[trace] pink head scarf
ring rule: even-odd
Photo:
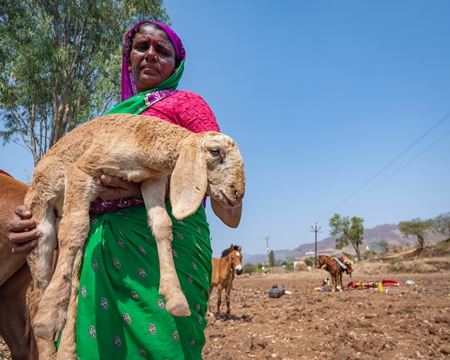
[[[130,49],[128,49],[128,44],[129,38],[134,29],[145,23],[150,22],[157,25],[166,32],[173,45],[175,49],[176,57],[176,69],[184,59],[185,61],[186,53],[184,47],[181,40],[175,32],[168,26],[164,24],[151,20],[144,20],[135,24],[127,33],[125,37],[123,50],[122,61],[122,79],[121,83],[122,95],[121,99],[124,101],[132,97],[136,94],[135,84],[134,79],[132,75],[128,70],[128,62],[130,55]]]

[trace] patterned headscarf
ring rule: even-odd
[[[176,55],[176,66],[173,74],[165,81],[153,90],[161,90],[170,89],[174,90],[178,84],[184,69],[184,62],[186,55],[184,47],[181,40],[178,36],[169,26],[152,20],[144,20],[135,24],[126,34],[124,42],[124,49],[122,59],[122,81],[121,85],[122,93],[122,102],[136,95],[135,82],[132,74],[128,71],[128,67],[131,49],[128,48],[129,38],[134,29],[135,29],[144,23],[149,22],[156,24],[163,30],[165,31],[174,46]]]

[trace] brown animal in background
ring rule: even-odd
[[[341,270],[338,263],[335,259],[330,257],[326,255],[319,255],[319,259],[316,267],[319,269],[325,265],[324,270],[328,271],[331,275],[332,287],[332,291],[335,291],[336,289],[343,290],[342,275],[343,270]],[[350,266],[349,264],[346,266]]]
[[[235,277],[235,274],[239,275],[243,272],[242,259],[242,247],[240,246],[231,244],[230,248],[223,251],[220,258],[212,258],[212,279],[209,291],[210,296],[215,287],[217,287],[217,314],[220,315],[221,297],[222,290],[225,289],[227,311],[225,316],[230,317],[230,295],[232,287],[232,283]]]
[[[37,359],[36,345],[29,321],[26,297],[27,291],[31,282],[31,276],[30,271],[26,262],[26,255],[13,254],[11,244],[7,237],[7,232],[6,225],[17,206],[23,204],[25,196],[28,186],[0,170],[0,282],[0,334],[6,342],[11,352],[11,355],[14,360]]]
[[[103,116],[81,125],[57,142],[37,165],[25,202],[30,209],[39,229],[44,235],[28,258],[34,282],[33,298],[42,300],[33,303],[31,310],[33,329],[37,336],[50,340],[64,328],[73,284],[79,275],[73,271],[76,258],[81,258],[89,228],[89,203],[97,197],[93,179],[104,173],[141,183],[141,189],[149,219],[149,223],[156,240],[160,265],[160,294],[165,297],[167,310],[174,316],[186,316],[191,313],[181,289],[172,258],[172,223],[165,207],[165,195],[170,173],[170,197],[173,215],[180,220],[194,213],[200,205],[205,195],[210,195],[214,213],[229,227],[237,227],[240,220],[245,189],[245,178],[243,162],[236,143],[226,135],[211,131],[197,134],[154,117],[125,114]],[[59,240],[59,257],[55,272],[50,282],[50,255]],[[74,338],[73,329],[66,328],[57,355],[59,359],[64,338],[68,336]]]

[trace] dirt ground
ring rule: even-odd
[[[450,269],[427,273],[389,273],[384,265],[372,264],[368,265],[358,264],[351,278],[344,274],[344,285],[351,281],[379,282],[384,279],[392,279],[401,283],[399,287],[385,287],[383,293],[375,289],[348,290],[341,292],[326,292],[313,290],[329,275],[323,270],[318,270],[266,275],[243,275],[236,277],[231,298],[231,320],[209,314],[206,332],[207,342],[204,351],[204,360],[221,359],[227,360],[244,359],[336,359],[342,360],[363,359],[439,359],[450,358]],[[291,293],[276,299],[269,297],[267,291],[274,285],[280,286]],[[0,360],[9,358],[6,346],[0,342]],[[211,305],[215,308],[216,298],[215,292],[211,299]],[[416,286],[405,285],[406,280],[412,280]],[[222,305],[225,312],[225,300]]]
[[[336,292],[315,291],[314,286],[320,286],[327,273],[323,270],[282,274],[242,276],[235,279],[231,300],[232,319],[210,317],[206,332],[207,344],[204,349],[204,359],[301,359],[439,359],[450,358],[450,270],[425,274],[403,273],[371,275],[367,269],[363,272],[356,267],[352,280],[344,274],[344,284],[351,281],[380,282],[384,279],[394,279],[402,284],[396,287],[384,287],[384,291],[365,289]],[[281,286],[291,293],[276,299],[269,297],[267,291],[274,285]],[[411,279],[417,287],[403,284]],[[213,306],[216,302],[216,295],[210,299]]]

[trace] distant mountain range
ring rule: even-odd
[[[363,237],[363,244],[360,248],[362,253],[367,247],[376,251],[380,251],[381,247],[377,243],[384,240],[388,242],[391,246],[398,245],[405,247],[413,245],[417,243],[417,238],[413,236],[405,238],[395,224],[387,224],[377,226],[371,229],[365,229]],[[298,259],[299,257],[303,259],[314,255],[315,243],[302,244],[292,250],[274,250],[275,255],[275,259],[281,261]],[[317,242],[317,248],[318,254],[326,254],[328,255],[341,254],[343,250],[345,253],[356,254],[352,246],[346,247],[341,250],[337,250],[335,246],[335,241],[336,237],[329,237]],[[243,252],[243,264],[249,263],[254,264],[263,263],[267,263],[267,254],[250,254]],[[430,233],[427,238],[428,242],[435,243],[445,238],[436,233]]]

